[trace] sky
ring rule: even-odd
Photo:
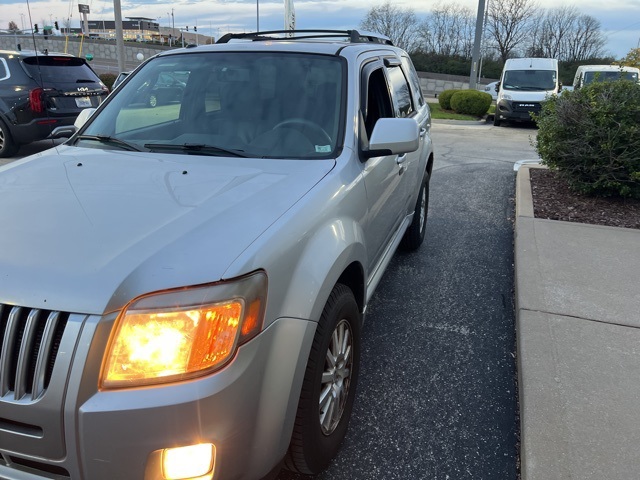
[[[259,12],[259,30],[278,30],[284,27],[284,0],[179,0],[172,2],[161,0],[121,0],[122,17],[142,17],[151,18],[159,22],[161,26],[169,26],[171,12],[177,29],[197,24],[199,33],[218,37],[224,33],[255,31]],[[600,22],[602,31],[607,41],[604,51],[616,58],[624,57],[632,48],[640,48],[640,0],[583,0],[579,3],[567,0],[537,0],[538,4],[546,9],[564,6],[576,6],[580,12],[593,16]],[[70,18],[71,27],[79,27],[81,18],[78,9],[78,3],[88,4],[90,8],[89,20],[113,20],[113,0],[18,0],[0,0],[0,29],[6,29],[9,21],[14,20],[19,28],[30,28],[30,24],[51,23],[57,19],[62,27],[63,19]],[[384,0],[294,0],[296,27],[300,29],[311,28],[346,29],[357,28],[371,6],[381,5]],[[393,4],[403,8],[410,8],[422,19],[440,0],[424,0],[418,1],[394,0]],[[477,0],[451,0],[476,12],[478,7]]]

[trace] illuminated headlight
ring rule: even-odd
[[[135,387],[143,385],[174,382],[210,373],[220,368],[230,361],[239,346],[258,334],[262,328],[266,300],[267,280],[265,272],[258,272],[238,279],[205,286],[190,287],[145,295],[134,300],[123,309],[116,321],[103,362],[100,386],[105,389]]]
[[[215,462],[215,446],[212,444],[200,444],[183,447],[166,449],[162,451],[162,474],[164,478],[169,480],[190,479],[203,476],[212,472]]]

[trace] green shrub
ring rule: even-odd
[[[438,96],[438,101],[442,109],[447,110],[451,110],[451,107],[450,100],[453,95],[460,90],[455,89],[451,89],[449,90],[445,90],[441,92]]]
[[[534,118],[540,128],[534,145],[544,164],[554,170],[569,183],[573,191],[592,195],[640,198],[640,85],[629,81],[595,82],[573,92],[564,92],[560,95],[551,97],[543,106],[541,113]]]
[[[485,92],[481,92],[476,90],[462,90],[453,94],[450,100],[451,108],[458,113],[479,116],[486,114],[491,105],[492,101],[491,95]]]
[[[111,73],[108,73],[104,74],[100,74],[99,77],[102,82],[110,89],[108,90],[112,90],[113,85],[114,81],[115,83],[116,75]]]

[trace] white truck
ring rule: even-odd
[[[516,58],[507,60],[497,87],[498,96],[494,118],[494,126],[500,126],[502,120],[515,121],[531,121],[530,112],[537,113],[542,109],[542,104],[549,95],[557,94],[562,87],[558,80],[558,60],[549,58]]]

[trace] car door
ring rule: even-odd
[[[365,227],[367,250],[369,261],[369,271],[373,271],[380,261],[385,251],[401,224],[406,197],[403,193],[406,181],[406,155],[386,155],[363,160],[363,176],[369,207]],[[365,65],[361,72],[360,121],[360,141],[362,150],[368,150],[368,140],[378,119],[383,118],[393,118],[395,114],[386,72],[382,61],[376,60]]]
[[[409,200],[407,213],[413,212],[419,188],[428,160],[428,155],[432,150],[430,133],[431,123],[431,116],[429,108],[423,96],[418,75],[411,61],[408,56],[401,57],[403,77],[395,73],[396,82],[392,82],[392,96],[398,104],[397,111],[404,112],[402,116],[415,118],[419,126],[420,135],[419,140],[419,148],[414,152],[409,152],[407,162],[408,196]],[[407,90],[411,93],[406,94]]]

